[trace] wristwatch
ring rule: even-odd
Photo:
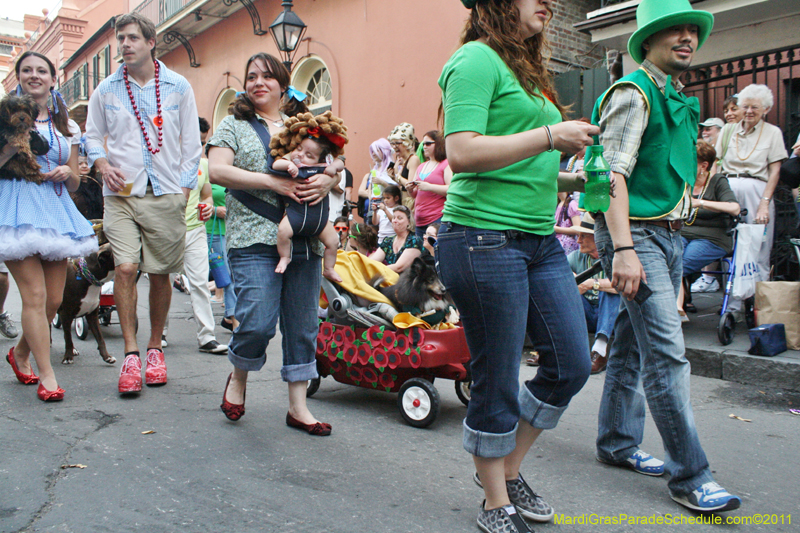
[[[595,280],[593,284],[593,290],[598,291],[600,288],[600,284],[599,280]]]

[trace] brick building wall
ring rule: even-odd
[[[572,26],[576,23],[586,20],[586,13],[600,8],[600,0],[561,0],[553,6],[554,14],[548,37],[553,49],[550,70],[559,73],[578,68],[590,68],[600,66],[597,62],[605,58],[605,47],[592,45],[591,36],[580,32]]]

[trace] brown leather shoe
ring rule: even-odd
[[[608,356],[601,356],[597,351],[592,351],[591,355],[592,365],[591,370],[591,374],[597,374],[603,372],[606,368],[608,360]]]

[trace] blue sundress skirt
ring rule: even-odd
[[[97,240],[91,225],[76,208],[65,186],[47,182],[38,185],[24,180],[14,180],[0,179],[0,261],[17,260],[36,255],[45,260],[54,261],[74,257],[86,256],[98,249]]]

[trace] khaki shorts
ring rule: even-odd
[[[144,197],[105,196],[103,225],[106,236],[111,245],[116,266],[126,263],[139,264],[139,270],[152,274],[165,274],[181,272],[183,267],[186,228],[185,215],[187,200],[183,194],[166,194],[159,196],[154,196],[149,186]]]

